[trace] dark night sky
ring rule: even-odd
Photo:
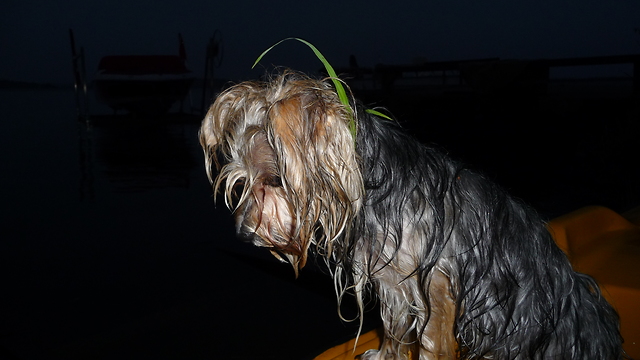
[[[0,358],[41,359],[54,352],[77,354],[77,359],[189,358],[189,354],[211,354],[210,358],[239,359],[245,351],[253,359],[282,359],[281,352],[309,354],[354,331],[339,322],[330,277],[308,268],[295,283],[290,267],[275,263],[268,253],[235,240],[229,213],[221,204],[215,211],[202,160],[196,122],[142,121],[126,116],[96,117],[96,121],[78,122],[71,91],[72,71],[68,29],[74,28],[77,43],[86,49],[89,79],[104,55],[178,54],[178,32],[184,37],[190,67],[198,76],[203,72],[206,44],[217,28],[224,34],[225,59],[215,76],[232,80],[258,78],[265,69],[250,70],[259,53],[284,37],[301,37],[315,44],[335,67],[347,66],[350,54],[356,56],[361,66],[410,63],[417,59],[435,61],[487,58],[530,59],[640,54],[640,0],[369,0],[365,1],[293,0],[244,1],[240,0],[0,0],[0,79],[65,84],[69,91],[3,91],[0,103],[0,160],[5,176],[0,176],[0,213]],[[425,116],[405,122],[415,134],[446,148],[536,207],[545,216],[558,215],[586,205],[600,204],[622,212],[639,204],[637,159],[637,107],[630,102],[555,101],[536,98],[525,93],[513,103],[497,97],[474,97],[458,104],[452,96],[432,110],[418,102],[412,115]],[[288,41],[268,54],[262,62],[309,72],[322,66],[305,45]],[[258,335],[246,341],[247,328]],[[426,104],[436,104],[442,98],[433,97]]]
[[[372,66],[378,63],[403,64],[419,58],[437,61],[492,57],[528,59],[611,55],[640,52],[640,35],[633,29],[640,27],[640,0],[544,0],[528,1],[494,0],[488,1],[466,0],[455,1],[431,0],[389,2],[380,0],[331,2],[323,1],[277,0],[254,2],[238,0],[231,1],[125,0],[111,1],[79,0],[4,0],[0,15],[0,79],[69,83],[71,79],[70,50],[67,29],[74,28],[77,43],[85,47],[87,55],[87,71],[91,74],[101,56],[109,54],[160,54],[177,52],[177,32],[183,33],[191,68],[198,74],[202,72],[206,42],[217,28],[223,32],[225,44],[225,59],[216,76],[238,80],[259,76],[263,70],[250,71],[250,66],[262,50],[285,37],[301,37],[315,44],[335,66],[345,66],[350,54],[355,54],[361,66]],[[266,64],[277,64],[307,71],[319,68],[319,64],[304,45],[292,42],[283,45],[265,59]]]

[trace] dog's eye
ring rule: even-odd
[[[282,181],[280,177],[281,176],[274,175],[273,176],[269,176],[265,178],[263,182],[264,184],[265,185],[273,187],[282,187]]]
[[[233,186],[233,190],[236,195],[243,192],[245,185],[245,179],[243,178],[237,179]]]

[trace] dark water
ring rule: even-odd
[[[483,173],[532,206],[547,220],[584,206],[601,205],[623,213],[640,205],[640,167],[638,167],[640,123],[640,98],[628,94],[623,97],[580,97],[569,94],[558,96],[523,96],[516,93],[495,95],[476,94],[465,97],[449,97],[445,95],[428,100],[406,97],[390,101],[398,116],[412,119],[404,125],[422,141],[433,143],[443,148],[453,157]]]
[[[175,117],[168,121],[100,117],[87,124],[76,122],[73,93],[66,90],[5,90],[0,93],[0,189],[0,358],[15,359],[162,359],[308,359],[328,346],[354,335],[358,326],[339,322],[330,278],[316,269],[305,269],[299,280],[293,280],[293,272],[264,253],[236,240],[227,210],[214,207],[197,140],[198,122]],[[552,100],[534,106],[472,101],[461,104],[439,101],[437,106],[409,110],[407,104],[397,103],[396,115],[429,120],[404,124],[424,140],[441,144],[455,156],[472,164],[537,208],[546,217],[553,217],[585,205],[600,204],[622,212],[640,204],[637,140],[639,127],[636,110],[627,103],[608,102],[594,107],[591,103]]]
[[[87,125],[76,122],[73,92],[64,90],[42,91],[2,91],[0,98],[1,193],[0,246],[0,359],[131,359],[135,358],[266,359],[307,359],[334,342],[355,334],[355,327],[339,322],[330,277],[309,269],[296,281],[291,269],[235,239],[227,210],[214,207],[197,140],[198,122],[175,118],[163,123],[132,119],[112,119],[101,117]]]

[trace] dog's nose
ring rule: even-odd
[[[247,226],[242,223],[242,221],[237,221],[236,226],[236,235],[241,241],[249,243],[253,243],[254,241],[255,233],[248,228]]]

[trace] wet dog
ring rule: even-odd
[[[407,359],[410,352],[422,359],[454,358],[479,359],[618,359],[623,356],[617,314],[601,295],[598,286],[590,276],[574,272],[565,254],[556,245],[538,215],[484,177],[469,170],[437,150],[421,144],[403,132],[397,124],[370,112],[354,100],[349,106],[341,103],[330,81],[315,80],[290,70],[267,81],[239,83],[219,95],[203,120],[200,136],[205,155],[207,172],[216,193],[223,192],[226,204],[235,214],[238,234],[271,251],[278,259],[290,263],[296,272],[305,265],[310,250],[325,258],[341,295],[351,290],[362,309],[365,293],[374,293],[379,300],[385,335],[380,350],[364,353],[362,359]]]

